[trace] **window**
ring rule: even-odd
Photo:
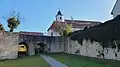
[[[53,32],[51,32],[51,36],[53,36]]]
[[[22,48],[24,48],[24,46],[19,46]]]
[[[60,17],[60,20],[62,20],[62,17]]]

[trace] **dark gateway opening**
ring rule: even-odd
[[[35,52],[36,54],[43,53],[45,53],[46,44],[44,43],[39,43],[36,45]]]

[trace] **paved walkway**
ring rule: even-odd
[[[49,56],[44,55],[40,55],[41,57],[53,67],[67,67],[67,66],[63,64]]]

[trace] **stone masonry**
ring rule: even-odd
[[[18,55],[18,50],[17,52],[18,47],[17,44],[18,46],[19,40],[19,35],[16,33],[2,32],[0,32],[0,60],[7,59],[16,59]]]

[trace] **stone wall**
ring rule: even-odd
[[[54,53],[55,51],[55,53],[58,52],[64,52],[64,44],[65,43],[61,42],[56,41],[56,42],[51,43],[51,48],[50,46],[51,50],[49,51]]]
[[[46,45],[45,50],[46,51],[50,53],[63,52],[64,52],[64,41],[63,37],[57,36],[34,36],[30,35],[32,36],[21,34],[19,36],[19,42],[25,42],[28,46],[28,55],[31,55],[29,56],[34,55],[35,55],[35,46],[39,43],[44,43]]]
[[[64,41],[62,37],[55,37],[51,39],[51,44],[50,42],[48,47],[52,49],[48,52],[56,53],[57,52],[64,52]]]
[[[67,49],[68,48],[66,52],[72,54],[82,55],[85,56],[98,58],[103,59],[103,58],[102,54],[101,56],[100,53],[97,52],[99,51],[104,54],[104,60],[105,59],[111,59],[116,60],[120,60],[120,52],[117,51],[117,47],[116,49],[110,48],[105,48],[103,49],[99,42],[95,42],[95,40],[92,44],[90,41],[91,40],[83,40],[83,43],[82,44],[78,43],[78,41],[69,40],[69,44],[67,45]]]
[[[18,55],[18,46],[17,46],[19,42],[19,35],[16,33],[0,32],[0,60],[7,59],[16,59]]]

